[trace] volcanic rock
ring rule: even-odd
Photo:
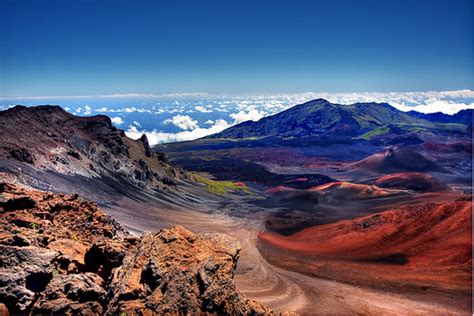
[[[142,142],[145,152],[145,154],[147,157],[151,157],[152,155],[152,151],[147,138],[146,134],[144,134],[140,137],[140,141]]]
[[[122,266],[115,271],[110,286],[113,296],[108,307],[109,312],[135,314],[141,312],[146,313],[186,313],[215,312],[227,314],[261,314],[270,311],[261,305],[248,299],[235,288],[232,278],[241,246],[233,239],[227,236],[218,234],[208,234],[196,235],[180,226],[167,230],[163,230],[155,235],[145,234],[137,247],[127,255]]]
[[[167,164],[161,155],[152,153],[147,137],[143,135],[139,140],[133,140],[127,137],[123,131],[114,127],[109,117],[101,115],[86,117],[75,116],[65,111],[59,106],[46,106],[32,107],[17,106],[4,111],[0,111],[0,159],[5,170],[14,174],[20,164],[26,164],[23,173],[32,168],[37,171],[52,172],[56,174],[98,179],[115,182],[122,184],[130,184],[141,189],[162,189],[170,187],[162,179],[170,179],[174,181],[187,178],[186,173]],[[44,180],[34,172],[28,174],[39,182]],[[26,184],[33,185],[31,178]]]
[[[87,272],[80,274],[57,275],[49,282],[45,290],[40,294],[40,298],[34,307],[32,312],[35,314],[48,313],[75,314],[99,314],[103,312],[102,304],[106,294],[104,287],[104,280],[97,275]]]
[[[67,260],[72,262],[74,261],[80,264],[84,265],[84,257],[87,250],[87,246],[86,246],[80,242],[70,239],[58,239],[48,244],[47,248],[57,252],[64,256]]]
[[[131,236],[117,223],[104,213],[93,203],[81,200],[77,195],[60,195],[42,192],[10,184],[2,184],[1,200],[6,201],[14,200],[18,197],[27,197],[35,203],[18,204],[15,208],[0,209],[3,214],[0,220],[0,301],[4,304],[2,314],[32,313],[37,314],[116,314],[124,312],[133,314],[172,313],[187,314],[219,313],[228,314],[259,314],[272,313],[269,309],[250,299],[237,290],[232,280],[240,249],[239,243],[233,238],[220,234],[195,234],[179,226],[163,230],[156,234],[146,233],[140,237]]]
[[[53,261],[59,254],[47,249],[33,246],[21,247],[0,245],[0,299],[7,307],[11,313],[27,312],[35,300],[36,293],[43,291],[53,276]]]

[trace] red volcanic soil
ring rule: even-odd
[[[241,182],[234,182],[233,185],[238,187],[242,187],[244,188],[248,186],[244,183],[242,182]]]
[[[432,176],[427,174],[415,172],[407,172],[405,173],[396,173],[387,175],[380,178],[375,181],[375,184],[380,187],[387,188],[391,188],[406,189],[423,192],[436,192],[451,191],[450,187]]]
[[[308,189],[307,191],[312,192],[317,192],[321,194],[330,194],[336,196],[356,198],[368,198],[379,197],[396,194],[401,192],[394,190],[389,190],[383,189],[377,186],[373,185],[358,184],[349,182],[331,182]]]
[[[445,293],[441,297],[450,297],[456,293],[466,306],[471,292],[471,235],[472,203],[469,196],[463,200],[443,203],[425,203],[370,215],[352,220],[344,220],[329,224],[311,227],[289,236],[283,236],[267,232],[259,233],[259,239],[262,245],[260,249],[269,261],[285,268],[320,277],[356,284],[393,290],[422,292],[422,295]]]
[[[350,219],[385,210],[391,205],[407,204],[407,200],[413,201],[413,194],[406,190],[390,189],[381,188],[374,185],[359,184],[347,182],[333,182],[306,189],[291,189],[284,186],[275,187],[265,191],[269,196],[260,204],[269,207],[276,207],[283,208],[282,210],[268,215],[266,222],[266,228],[274,232],[278,232],[287,235],[308,227],[335,222],[344,219]]]
[[[306,189],[296,189],[284,186],[281,185],[267,190],[265,192],[270,194],[274,194],[290,192],[294,192],[299,194],[304,193],[314,194],[318,196],[330,196],[334,198],[339,197],[343,198],[358,199],[381,197],[386,196],[404,193],[404,191],[399,190],[387,189],[381,188],[375,185],[358,184],[349,182],[332,182]]]
[[[272,194],[276,194],[282,192],[295,191],[296,189],[280,185],[281,186],[274,187],[269,189],[265,191],[265,193]]]

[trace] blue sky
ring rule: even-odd
[[[104,1],[0,0],[0,47],[0,96],[99,95],[118,93],[138,93],[205,92],[214,94],[235,93],[286,93],[312,91],[345,92],[378,91],[417,91],[474,89],[473,22],[473,1],[452,0],[442,1],[397,0],[361,1],[328,0],[298,1],[170,1]]]

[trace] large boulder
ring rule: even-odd
[[[32,310],[34,314],[82,314],[86,315],[97,314],[101,314],[103,311],[102,305],[105,299],[106,292],[104,288],[105,282],[101,277],[93,273],[81,273],[83,274],[56,275],[49,283]]]
[[[34,302],[36,294],[44,291],[53,276],[53,272],[54,268],[53,261],[59,254],[50,250],[33,246],[21,247],[0,245],[0,301],[5,304],[11,313],[23,313],[29,310]]]
[[[87,250],[87,246],[80,242],[75,240],[62,238],[62,239],[55,240],[48,244],[47,248],[60,253],[66,260],[77,263],[81,265],[85,264],[84,258]]]
[[[123,265],[115,270],[110,286],[108,312],[114,314],[119,313],[136,314],[171,313],[175,314],[213,312],[228,314],[261,314],[270,312],[265,307],[247,298],[237,290],[232,280],[241,245],[236,240],[225,235],[217,234],[195,234],[179,226],[169,229],[165,229],[154,235],[149,233],[145,234],[137,247],[125,257]]]

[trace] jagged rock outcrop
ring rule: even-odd
[[[61,195],[37,191],[17,185],[1,183],[0,190],[0,298],[2,313],[61,314],[151,314],[171,313],[190,314],[218,313],[233,314],[267,314],[272,312],[260,304],[249,299],[237,290],[232,280],[240,249],[239,242],[223,234],[195,234],[179,226],[163,230],[156,234],[146,233],[140,237],[131,236],[117,223],[102,212],[94,203],[83,201],[78,195]]]
[[[163,230],[155,235],[147,233],[143,236],[138,246],[131,251],[125,258],[122,266],[115,270],[110,287],[117,290],[112,293],[108,309],[112,313],[124,312],[128,314],[147,313],[188,313],[215,312],[227,314],[262,314],[270,311],[259,304],[248,299],[236,289],[232,279],[240,248],[236,240],[227,236],[219,234],[204,234],[196,235],[182,227],[178,226],[168,230]]]
[[[148,139],[145,133],[140,137],[140,141],[142,142],[145,152],[145,154],[147,157],[151,157],[153,153],[152,154],[152,150],[149,144]]]

